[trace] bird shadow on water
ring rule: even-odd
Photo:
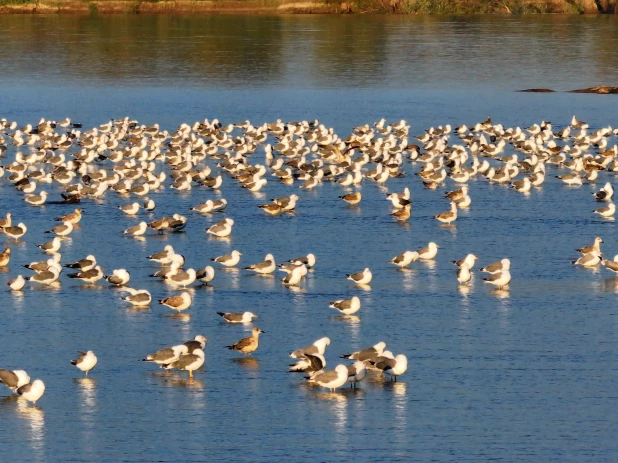
[[[200,389],[205,389],[205,384],[203,380],[195,378],[191,378],[186,375],[168,370],[162,369],[162,371],[155,371],[150,373],[150,377],[154,379],[158,383],[163,386],[177,388]],[[201,369],[197,371],[203,371]]]

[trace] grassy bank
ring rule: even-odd
[[[618,13],[618,0],[316,0],[304,1],[282,0],[182,0],[176,1],[154,0],[143,1],[139,0],[42,0],[35,2],[31,0],[0,0],[0,13],[34,13],[45,14],[56,13],[105,14],[132,13],[152,14],[197,13],[247,13],[322,13],[345,14],[389,13],[402,14],[583,14]]]

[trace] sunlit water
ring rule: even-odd
[[[413,217],[408,225],[392,222],[384,190],[369,182],[362,184],[363,201],[357,209],[344,206],[336,197],[350,191],[329,183],[303,193],[295,216],[267,217],[255,205],[299,190],[270,181],[263,193],[251,194],[226,177],[220,193],[196,189],[185,195],[167,189],[152,195],[158,206],[153,218],[180,212],[189,216],[187,232],[138,240],[119,236],[121,230],[137,222],[115,208],[129,201],[110,193],[103,201],[83,203],[86,213],[80,228],[62,243],[63,264],[94,253],[106,270],[125,267],[132,273],[132,287],[149,289],[156,300],[173,293],[147,276],[157,268],[144,258],[170,244],[187,256],[188,267],[203,267],[211,258],[236,249],[243,252],[242,264],[255,263],[270,251],[278,261],[313,252],[318,262],[299,291],[282,287],[277,278],[253,276],[238,270],[219,271],[211,288],[193,288],[194,303],[186,316],[174,317],[156,302],[147,310],[128,307],[106,283],[91,288],[63,277],[60,290],[27,287],[22,294],[1,292],[3,368],[23,368],[47,384],[47,392],[35,409],[11,398],[0,400],[0,445],[3,461],[532,461],[616,461],[617,284],[612,274],[572,268],[575,249],[602,235],[608,257],[617,253],[615,222],[594,218],[593,186],[567,188],[552,177],[557,172],[550,167],[547,184],[526,196],[480,179],[471,182],[472,207],[451,227],[441,227],[430,217],[449,208],[441,191],[425,191],[414,173],[420,166],[407,164],[408,177],[388,180],[389,190],[412,189]],[[610,17],[487,18],[313,17],[0,17],[2,50],[0,115],[24,123],[69,116],[91,126],[125,115],[172,130],[180,123],[216,117],[225,122],[318,119],[346,137],[352,127],[384,118],[409,120],[413,135],[434,124],[476,123],[489,115],[508,126],[551,120],[559,128],[575,114],[595,127],[618,124],[616,96],[514,93],[522,87],[550,87],[560,90],[618,82],[618,21]],[[288,352],[324,336],[332,338],[326,360],[334,368],[340,355],[384,340],[394,353],[407,353],[411,369],[395,384],[365,380],[358,391],[342,390],[334,394],[306,387],[300,375],[287,374]],[[27,263],[45,258],[34,245],[46,241],[53,218],[68,210],[64,206],[27,207],[5,179],[0,182],[0,212],[10,211],[31,230],[14,246],[10,271],[0,274],[1,287]],[[137,361],[154,350],[192,338],[198,333],[208,337],[206,368],[188,383],[186,373],[166,373]],[[507,256],[513,261],[513,283],[509,292],[491,292],[477,275],[469,290],[458,290],[452,261],[469,252],[481,257],[481,266]],[[242,359],[222,348],[248,334],[250,327],[223,325],[215,311],[248,311],[259,313],[258,326],[266,332],[253,359]],[[230,242],[208,238],[203,229],[220,217],[192,215],[187,208],[217,196],[229,200],[227,215],[237,222]],[[403,250],[420,248],[432,239],[442,246],[435,264],[414,264],[409,271],[396,271],[386,261]],[[79,348],[95,350],[100,363],[87,380],[68,362]],[[327,301],[358,295],[364,304],[356,319],[340,319]],[[355,288],[343,275],[369,266],[375,275],[369,291]],[[261,149],[250,161],[263,160]]]

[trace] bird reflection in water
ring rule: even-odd
[[[97,383],[96,379],[92,378],[85,377],[83,378],[76,378],[73,380],[79,387],[80,395],[83,397],[84,403],[89,409],[91,409],[96,406],[96,387]]]
[[[603,280],[601,285],[600,288],[602,292],[606,292],[618,294],[618,277],[616,278],[607,278]]]
[[[33,459],[28,458],[29,461],[45,461],[45,456],[44,452],[45,448],[45,414],[43,410],[36,406],[29,406],[26,400],[17,400],[17,410],[20,418],[27,422],[28,426],[28,437],[27,441],[30,445]]]
[[[58,281],[56,281],[48,285],[40,285],[32,286],[31,290],[38,291],[56,291],[60,289],[62,284]]]
[[[364,291],[371,291],[372,287],[368,284],[357,284],[356,283],[355,288],[361,289]]]
[[[196,378],[189,378],[184,374],[174,371],[163,369],[162,370],[153,372],[149,375],[162,385],[168,387],[181,388],[196,389],[200,390],[205,388],[205,384],[203,380]],[[201,368],[195,371],[200,372],[204,370]]]
[[[245,357],[241,358],[233,358],[232,361],[236,364],[240,366],[245,369],[252,370],[257,370],[259,367],[259,362],[256,358],[250,357]]]
[[[500,289],[498,288],[490,291],[490,293],[494,296],[499,299],[509,299],[510,295],[510,289],[507,287]]]
[[[402,268],[395,270],[402,274],[403,279],[402,286],[405,291],[413,291],[415,288],[415,277],[417,274],[417,270],[408,268]]]

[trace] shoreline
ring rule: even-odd
[[[465,15],[491,14],[502,15],[547,14],[575,15],[584,14],[618,14],[618,0],[498,0],[494,1],[478,0],[462,0],[458,1],[438,0],[351,0],[347,1],[331,0],[296,1],[276,0],[181,0],[177,1],[105,0],[96,1],[80,0],[57,0],[33,2],[29,0],[0,0],[0,14],[76,14],[80,15],[139,14],[271,14],[279,15],[292,14],[409,14],[419,15],[432,14]]]

